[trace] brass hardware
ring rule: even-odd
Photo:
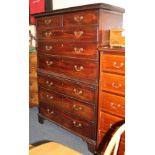
[[[117,89],[123,86],[121,85],[123,84],[112,82],[112,87],[116,88]]]
[[[74,21],[79,22],[80,22],[85,18],[82,16],[74,16]]]
[[[79,53],[83,52],[85,50],[82,48],[76,48],[75,46],[74,51],[74,52],[78,54]]]
[[[47,59],[46,63],[49,67],[50,66],[53,64],[53,61],[48,61]]]
[[[82,110],[82,107],[78,106],[75,104],[71,107],[75,110],[78,111],[78,110]]]
[[[51,19],[47,19],[45,20],[44,21],[45,24],[50,24],[52,20]]]
[[[52,34],[52,32],[45,32],[45,36],[48,37],[50,37]]]
[[[47,109],[48,114],[54,114],[54,113],[53,109],[52,111],[49,109]]]
[[[111,107],[114,109],[118,108],[116,107],[120,108],[122,106],[120,104],[116,104],[112,102],[110,102]]]
[[[73,121],[73,125],[78,128],[82,127],[82,124],[80,123],[75,122],[77,121]]]
[[[46,83],[49,87],[53,85],[53,82],[51,81],[52,82],[46,81]]]
[[[75,87],[73,90],[76,95],[82,95],[83,91],[82,90],[78,91]]]
[[[48,100],[52,100],[54,97],[47,94],[46,97]]]
[[[119,69],[123,67],[124,65],[124,63],[122,61],[119,65],[117,62],[113,62],[113,67]]]
[[[80,37],[85,33],[82,31],[74,31],[74,33],[75,37],[79,38]]]
[[[78,67],[77,65],[74,65],[74,69],[79,72],[80,71],[84,70],[84,67],[82,66]]]
[[[46,44],[45,48],[48,52],[50,50],[54,47],[50,46],[47,46]]]

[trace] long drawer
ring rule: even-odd
[[[73,42],[74,41],[97,41],[97,27],[95,26],[92,26],[88,27],[72,27],[66,28],[68,27],[60,28],[54,28],[56,29],[50,28],[46,28],[42,27],[38,28],[38,37],[39,41],[41,39],[54,41],[55,40],[61,40],[65,41],[64,40]]]
[[[65,79],[53,76],[49,76],[44,74],[38,74],[38,79],[39,85],[45,88],[59,92],[64,94],[89,103],[92,104],[96,104],[97,94],[97,88],[90,87],[90,86],[80,82],[76,82],[72,80]]]
[[[101,75],[102,73],[101,86],[102,88],[100,89],[115,93],[122,95],[125,95],[125,77],[121,75],[111,74],[102,72]]]
[[[64,112],[69,113],[74,116],[77,117],[81,118],[87,121],[95,122],[96,120],[96,114],[94,106],[87,105],[82,102],[77,101],[73,99],[63,96],[60,94],[50,91],[48,91],[44,89],[40,89],[39,92],[39,98],[40,102],[44,103],[48,103],[49,104],[56,109],[57,109]]]
[[[39,41],[38,44],[38,52],[41,53],[45,53],[55,55],[66,56],[71,57],[82,58],[93,59],[97,60],[98,59],[98,55],[96,43],[87,43],[89,44],[83,43],[71,43],[59,42],[55,42],[57,43],[51,42]]]
[[[80,79],[91,82],[97,82],[98,76],[98,63],[90,60],[84,61],[86,60],[77,59],[65,58],[52,56],[46,55],[39,55],[38,59],[39,59],[38,67],[41,69],[48,71],[54,72],[56,73],[63,74],[67,76],[74,77],[72,78]]]
[[[37,92],[38,91],[37,78],[36,77],[34,78],[30,78],[29,85],[29,90],[32,92]]]
[[[40,113],[44,116],[54,121],[58,124],[74,132],[75,134],[75,132],[85,137],[95,140],[96,138],[95,130],[95,126],[94,124],[79,120],[69,116],[70,115],[67,115],[59,111],[58,111],[50,106],[49,105],[41,104],[39,108]]]
[[[125,98],[117,95],[115,95],[108,93],[104,92],[100,92],[100,107],[102,110],[112,114],[117,115],[123,117],[125,117]]]

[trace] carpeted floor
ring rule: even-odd
[[[49,140],[61,143],[83,154],[84,155],[94,155],[88,151],[87,144],[80,138],[63,129],[52,123],[47,121],[43,122],[45,123],[43,124],[38,123],[37,114],[37,108],[30,108],[29,119],[29,143],[34,143],[38,141],[45,140]]]

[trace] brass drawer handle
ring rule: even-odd
[[[48,114],[54,114],[54,111],[49,109],[47,109]]]
[[[123,86],[121,85],[123,84],[118,83],[112,82],[112,87],[117,89]]]
[[[79,22],[80,22],[85,18],[82,16],[74,16],[74,21]]]
[[[50,50],[54,47],[50,46],[47,46],[46,44],[45,49],[45,50],[49,51]]]
[[[117,62],[113,62],[113,67],[119,69],[123,67],[124,65],[124,63],[122,61],[119,65]]]
[[[74,33],[75,37],[79,38],[80,37],[85,33],[82,31],[74,31]]]
[[[83,93],[83,91],[82,90],[78,91],[75,87],[73,90],[73,92],[77,95],[82,95]]]
[[[50,66],[53,64],[53,61],[48,61],[47,59],[46,63],[49,67]]]
[[[116,104],[112,102],[110,102],[110,106],[114,109],[120,108],[122,106],[120,104]]]
[[[45,37],[50,37],[52,34],[52,32],[45,32]]]
[[[78,67],[77,65],[74,65],[74,69],[79,72],[80,71],[84,70],[84,67],[82,66]]]
[[[52,82],[46,81],[46,83],[49,87],[53,85],[53,82],[51,81]]]
[[[52,100],[54,97],[47,94],[46,97],[48,100]]]
[[[74,51],[74,52],[78,54],[84,51],[84,49],[82,48],[76,48],[75,46]]]
[[[72,106],[73,109],[77,111],[82,110],[82,107],[78,106],[75,104]]]
[[[73,121],[73,125],[78,128],[81,128],[82,126],[82,124],[80,123],[75,122],[77,121]]]
[[[44,21],[45,24],[50,24],[52,20],[51,19],[47,19],[45,20]]]

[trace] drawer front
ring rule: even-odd
[[[95,110],[93,106],[89,106],[84,104],[85,103],[79,102],[78,101],[65,97],[63,97],[63,102],[60,108],[63,109],[64,112],[66,112],[70,113],[75,116],[77,117],[77,116],[84,119],[84,120],[89,121],[95,122],[96,120],[95,114]]]
[[[98,22],[98,12],[96,11],[85,11],[81,12],[78,12],[74,13],[64,14],[63,19],[63,24],[64,26],[73,25],[84,25],[93,24],[97,24]]]
[[[53,29],[49,28],[39,27],[38,30],[38,35],[37,36],[40,41],[40,39],[49,40],[57,40],[62,38],[63,33],[61,29],[62,28],[51,28]]]
[[[103,132],[107,132],[109,128],[111,128],[112,125],[119,121],[123,120],[124,119],[108,114],[101,111],[100,112],[100,116],[99,114],[100,119],[99,130],[101,130]]]
[[[56,122],[62,126],[76,133],[88,138],[95,140],[96,136],[95,138],[95,125],[90,123],[88,123],[84,121],[78,120],[71,117],[47,105],[46,106],[44,105],[45,106],[40,105],[40,113],[50,119]]]
[[[101,109],[107,112],[123,117],[125,117],[125,98],[120,96],[114,95],[109,93],[103,92],[101,92],[101,98],[100,102],[101,100],[100,105]]]
[[[45,88],[59,92],[64,94],[81,100],[87,102],[94,104],[97,103],[93,101],[96,101],[97,97],[97,90],[95,88],[87,87],[89,86],[83,83],[78,82],[74,82],[70,80],[60,78],[52,76],[43,75],[39,74],[38,77],[38,79],[39,85]]]
[[[87,60],[88,61],[73,59],[65,58],[67,59],[62,59],[61,72],[62,73],[65,75],[70,76],[77,79],[80,79],[91,82],[97,82],[98,76],[98,63],[97,63],[93,61]]]
[[[59,91],[57,92],[62,92],[62,83],[61,79],[57,78],[58,77],[50,76],[46,75],[38,74],[38,80],[39,86],[52,90]]]
[[[84,104],[84,103],[76,101],[76,100],[71,99],[67,97],[63,97],[62,95],[55,93],[51,91],[43,90],[45,89],[40,89],[39,92],[39,98],[40,102],[44,103],[48,103],[49,104],[54,108],[59,110],[63,112],[69,113],[74,116],[77,117],[84,119],[88,121],[95,121],[95,110],[93,106],[89,106]]]
[[[83,27],[77,27],[63,28],[65,29],[59,28],[55,29],[47,28],[42,28],[38,29],[38,39],[44,39],[53,41],[56,40],[62,41],[65,40],[73,42],[74,41],[97,41],[97,27],[92,26],[92,27],[85,28]]]
[[[43,89],[39,89],[39,101],[44,103],[48,103],[50,105],[54,107],[60,107],[62,103],[62,96],[55,93],[51,91],[48,91]]]
[[[125,57],[123,56],[117,55],[103,54],[103,60],[100,61],[102,61],[102,65],[103,71],[107,71],[111,72],[122,73],[124,74],[125,72]]]
[[[44,42],[38,42],[38,52],[41,53],[45,53],[49,54],[65,56],[72,57],[83,58],[94,59],[98,59],[98,56],[97,47],[96,43],[67,43],[61,42],[63,43]]]
[[[37,92],[38,91],[37,78],[30,78],[29,85],[29,90],[32,92]]]
[[[104,90],[115,93],[123,95],[125,94],[125,77],[120,75],[111,74],[107,73],[102,73],[102,80],[101,82],[102,90]]]
[[[30,78],[37,78],[37,73],[36,68],[31,67],[30,69],[29,67],[29,74]]]
[[[37,21],[37,26],[52,27],[62,26],[61,25],[62,22],[61,21],[62,17],[60,16],[49,16],[51,17],[46,17],[38,18]]]
[[[60,59],[58,57],[43,55],[39,55],[38,57],[39,63],[38,61],[38,66],[40,69],[44,69],[45,70],[54,72],[59,73],[60,71],[59,66],[60,68]]]
[[[72,41],[97,41],[97,27],[95,26],[91,26],[89,27],[74,27],[66,28],[62,31],[64,31],[61,37],[63,37],[61,38],[67,40]]]
[[[30,106],[33,105],[37,105],[38,103],[38,93],[31,93],[30,91],[29,96],[29,100]]]
[[[98,90],[94,89],[96,88],[91,88],[86,85],[86,84],[78,82],[74,82],[70,80],[64,80],[63,83],[62,93],[67,94],[65,95],[71,96],[73,97],[81,100],[92,104],[96,104]]]

